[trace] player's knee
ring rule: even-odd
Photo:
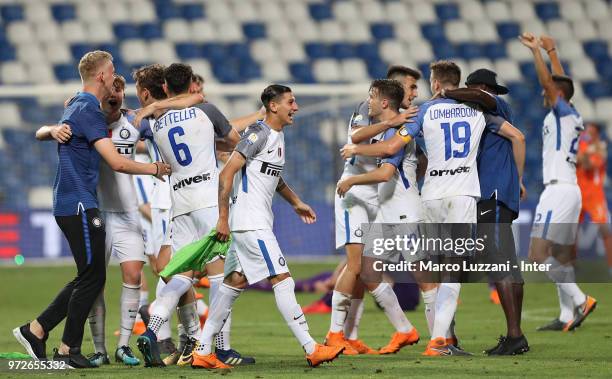
[[[248,283],[248,282],[246,278],[243,274],[236,271],[233,271],[233,272],[226,276],[224,280],[224,284],[239,289],[243,289],[247,287]]]

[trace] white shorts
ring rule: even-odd
[[[142,233],[142,238],[143,236],[145,250],[144,251],[147,256],[155,255],[152,238],[152,226],[150,222],[141,214],[139,216]]]
[[[541,195],[537,206],[534,221],[531,232],[531,237],[545,239],[561,245],[570,245],[575,243],[580,213],[582,205],[582,200],[579,186],[575,184],[564,183],[548,184]]]
[[[477,223],[477,203],[476,198],[469,196],[453,196],[447,198],[432,200],[426,200],[422,202],[424,219],[428,223],[467,223]]]
[[[380,204],[379,213],[377,218],[377,222],[398,224],[396,223],[418,223],[423,222],[422,200],[417,190],[414,191],[410,191],[399,197],[395,197]]]
[[[170,218],[170,210],[168,209],[151,208],[151,217],[152,221],[151,230],[152,235],[151,238],[153,251],[155,256],[157,256],[162,245],[164,245],[167,238],[169,228]]]
[[[104,212],[104,217],[106,224],[106,237],[105,244],[106,262],[109,262],[111,256],[114,256],[120,263],[128,261],[146,261],[144,250],[144,242],[138,212],[135,211],[131,212]]]
[[[364,232],[362,229],[362,224],[369,224],[375,222],[378,211],[378,206],[361,201],[349,193],[344,198],[340,198],[336,193],[335,200],[335,214],[336,236],[336,248],[340,248],[349,243],[363,243],[362,239]]]
[[[232,242],[225,261],[225,277],[234,271],[240,272],[244,274],[250,284],[256,283],[264,279],[277,275],[289,272],[288,266],[279,246],[273,231],[268,229],[263,230],[245,231],[240,231],[232,232]]]
[[[218,206],[199,209],[185,214],[177,216],[172,219],[170,237],[170,243],[173,254],[181,248],[191,243],[199,240],[206,236],[215,227],[218,220]]]

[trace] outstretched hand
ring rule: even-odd
[[[312,224],[317,221],[316,220],[316,214],[312,208],[307,204],[302,202],[300,202],[294,206],[294,210],[299,216],[304,223],[308,224]]]
[[[532,50],[537,50],[539,47],[539,42],[538,40],[534,34],[529,32],[525,32],[520,36],[519,37],[520,42],[524,45]]]

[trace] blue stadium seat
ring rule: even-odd
[[[364,43],[360,43],[355,46],[356,51],[359,57],[360,57],[366,61],[366,65],[370,60],[381,60],[378,49],[378,45],[375,43],[366,42]]]
[[[306,43],[304,47],[306,53],[310,59],[315,59],[328,58],[332,56],[331,50],[329,46],[322,43],[314,42],[312,43]]]
[[[355,58],[357,55],[355,49],[353,45],[349,43],[339,42],[340,43],[335,43],[331,45],[331,54],[337,59]]]
[[[438,43],[442,41],[446,41],[446,38],[443,25],[438,23],[427,23],[421,25],[421,29],[423,36],[433,44]]]
[[[243,31],[245,36],[249,39],[266,38],[266,29],[263,23],[256,22],[247,23],[243,24]]]
[[[62,82],[72,80],[76,80],[80,79],[80,77],[77,68],[74,64],[56,64],[54,68],[55,75],[58,80]]]
[[[370,76],[370,77],[375,78],[385,78],[388,67],[388,64],[379,59],[374,59],[367,61],[367,69]]]
[[[232,57],[235,58],[247,60],[247,59],[251,59],[250,52],[248,44],[244,43],[231,43],[226,46],[227,48],[227,54]]]
[[[429,66],[430,63],[419,63],[418,66],[419,71],[422,73],[423,77],[425,80],[429,80],[430,74],[431,74]]]
[[[315,20],[319,21],[321,20],[332,19],[333,17],[332,11],[330,5],[326,3],[314,3],[309,5],[309,9],[311,17]]]
[[[547,21],[560,18],[560,13],[558,4],[555,2],[543,2],[539,3],[536,3],[535,6],[536,13],[541,20]]]
[[[76,19],[76,12],[75,8],[73,4],[52,4],[51,7],[51,11],[54,19],[60,22],[64,22],[64,21]]]
[[[122,62],[122,58],[121,56],[119,47],[116,44],[112,43],[104,43],[106,44],[101,44],[97,46],[97,49],[109,52],[113,57],[114,65],[115,63],[116,66],[117,62]]]
[[[158,16],[161,20],[176,18],[180,18],[183,16],[181,8],[171,2],[159,2],[155,4],[156,12]]]
[[[612,81],[612,58],[608,57],[599,60],[595,62],[597,70],[597,72],[603,77],[601,78],[608,81]]]
[[[81,60],[79,59],[88,52],[94,50],[94,48],[92,45],[85,43],[75,43],[70,46],[70,49],[73,57],[75,61]]]
[[[501,22],[497,24],[497,30],[499,35],[501,39],[505,40],[509,40],[517,38],[521,34],[520,25],[515,22]]]
[[[532,90],[523,83],[521,82],[514,82],[506,84],[509,91],[510,95],[512,99],[522,103],[530,102],[533,97]]]
[[[290,72],[295,81],[301,83],[315,83],[315,80],[312,71],[311,65],[308,63],[303,63],[290,63],[289,68]]]
[[[206,43],[202,45],[202,56],[212,61],[221,61],[226,58],[226,50],[225,45],[218,43]]]
[[[495,60],[507,57],[506,46],[502,43],[495,42],[491,42],[483,45],[482,49],[484,53],[484,55],[490,59]]]
[[[435,4],[435,10],[437,15],[439,19],[445,21],[450,20],[459,19],[460,16],[459,11],[458,4],[448,3]]]
[[[201,4],[196,3],[194,4],[186,4],[181,7],[181,12],[184,19],[191,20],[205,18],[205,13],[204,6]]]
[[[114,33],[118,41],[119,40],[132,39],[140,37],[140,33],[137,26],[133,24],[129,23],[118,23],[113,26]]]
[[[141,38],[149,40],[152,39],[158,39],[163,38],[163,33],[162,28],[160,24],[155,22],[150,22],[148,23],[144,23],[139,26],[139,33]]]
[[[125,78],[128,83],[134,83],[132,76],[133,71],[143,66],[145,62],[143,62],[139,64],[134,64],[130,66],[127,65],[122,62],[116,62],[114,61],[115,72],[120,75],[121,75]]]
[[[584,50],[587,55],[595,61],[601,60],[609,57],[608,48],[608,42],[601,40],[594,40],[592,41],[588,41],[583,44]]]
[[[228,58],[223,61],[215,62],[213,64],[212,69],[215,76],[220,82],[225,83],[231,83],[240,82],[242,78],[239,78],[239,63],[237,59]]]
[[[386,23],[376,23],[371,25],[371,32],[374,38],[378,40],[385,39],[391,39],[395,38],[395,35],[393,25]]]
[[[241,60],[239,66],[239,70],[240,80],[238,81],[257,79],[262,77],[261,68],[258,63],[251,59]]]
[[[525,77],[525,79],[533,81],[533,80],[537,80],[537,74],[533,62],[521,62],[520,64],[520,68],[521,72]]]
[[[2,19],[5,23],[9,23],[15,21],[19,21],[24,19],[24,13],[22,5],[13,4],[11,5],[5,5],[0,7],[0,14]]]
[[[10,44],[8,42],[0,41],[0,61],[11,61],[16,60],[16,51],[14,47]]]
[[[583,82],[583,88],[584,92],[589,98],[593,99],[597,99],[605,97],[612,96],[612,88],[609,84],[602,81],[592,81],[588,82]]]
[[[185,60],[199,58],[203,56],[202,47],[194,43],[176,43],[176,52],[179,58]]]
[[[465,43],[461,43],[457,45],[456,50],[459,56],[464,59],[469,60],[484,56],[484,52],[479,44],[470,42]]]
[[[434,53],[438,59],[450,59],[458,56],[458,52],[454,45],[448,42],[444,41],[439,41],[433,46]]]

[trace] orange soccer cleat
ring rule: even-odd
[[[378,355],[379,353],[377,350],[373,349],[364,343],[362,340],[358,339],[347,339],[347,341],[350,345],[352,347],[356,350],[357,350],[359,354],[374,355]]]
[[[335,333],[329,331],[326,336],[324,344],[331,347],[340,347],[344,348],[343,353],[345,355],[359,355],[359,352],[354,348],[351,345],[345,337],[342,331]]]
[[[446,339],[442,337],[440,337],[430,340],[425,351],[421,355],[428,356],[472,356],[472,354],[464,351],[463,350],[452,345],[447,343]]]
[[[389,354],[396,353],[403,347],[408,345],[412,345],[418,343],[420,338],[417,330],[413,327],[411,331],[407,333],[397,332],[393,334],[391,339],[389,343],[385,346],[379,349],[379,354]]]
[[[135,335],[139,335],[143,334],[146,330],[146,326],[144,322],[141,320],[135,321],[132,333]]]
[[[316,300],[316,301],[304,307],[303,306],[303,310],[304,314],[326,314],[331,313],[332,309],[331,306],[327,305],[323,300]]]
[[[495,289],[491,289],[490,291],[489,298],[491,302],[498,305],[501,304],[499,294],[497,290]]]
[[[594,311],[597,305],[597,300],[592,297],[587,295],[584,304],[580,306],[576,309],[576,315],[574,319],[564,327],[564,331],[572,331],[581,325],[588,315]]]
[[[345,347],[339,346],[328,346],[316,343],[315,348],[312,354],[307,354],[306,359],[310,367],[318,367],[321,363],[330,362],[337,358],[343,351]]]
[[[233,367],[226,364],[217,358],[216,354],[212,353],[207,355],[200,355],[195,352],[193,354],[193,360],[191,364],[192,368],[197,369],[202,369],[200,368],[209,369],[230,369]]]
[[[207,278],[209,277],[202,277],[194,286],[198,288],[210,288],[210,280]]]

